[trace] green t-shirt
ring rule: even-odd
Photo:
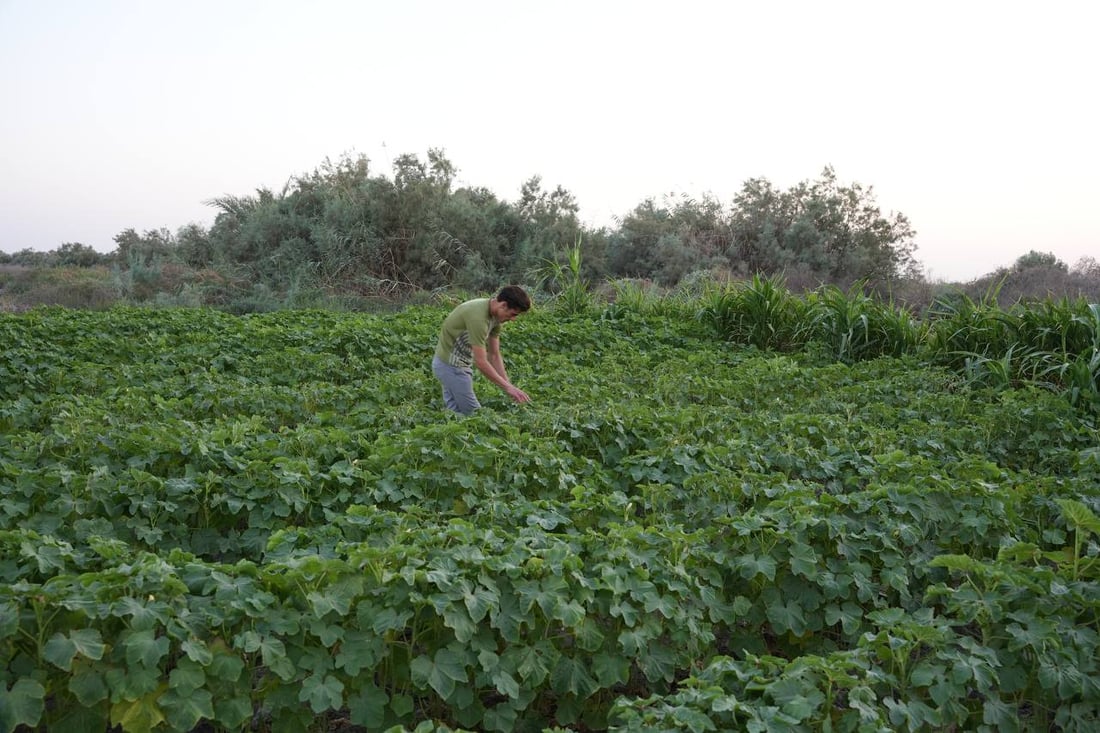
[[[483,298],[467,301],[456,307],[444,320],[438,340],[435,354],[441,361],[456,367],[469,369],[473,366],[472,345],[485,347],[489,338],[499,334],[501,323],[490,315],[489,307],[490,299]]]

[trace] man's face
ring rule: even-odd
[[[502,323],[510,321],[517,317],[522,311],[514,308],[502,301],[494,300],[493,302],[495,309],[494,317]]]

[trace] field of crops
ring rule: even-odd
[[[476,384],[487,408],[466,420],[445,414],[428,363],[444,308],[417,307],[392,315],[284,312],[237,317],[211,311],[115,309],[98,313],[45,309],[0,319],[0,731],[306,731],[401,730],[1094,731],[1100,728],[1100,454],[1095,417],[1056,391],[1017,384],[983,386],[956,368],[930,366],[910,355],[840,360],[828,345],[777,353],[723,340],[688,312],[598,308],[571,317],[540,309],[504,327],[503,348],[512,379],[535,400],[516,407],[482,379]]]

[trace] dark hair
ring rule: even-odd
[[[528,311],[531,306],[531,300],[528,294],[520,287],[516,285],[508,285],[503,287],[497,296],[496,300],[503,302],[514,310],[521,313]]]

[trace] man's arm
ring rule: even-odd
[[[518,403],[530,402],[529,396],[511,383],[507,376],[499,348],[499,339],[495,337],[489,337],[487,348],[475,345],[471,347],[475,365],[489,380],[501,388],[514,400]]]
[[[490,336],[487,341],[487,354],[489,362],[504,379],[510,383],[504,364],[500,349],[500,342],[498,336]]]

